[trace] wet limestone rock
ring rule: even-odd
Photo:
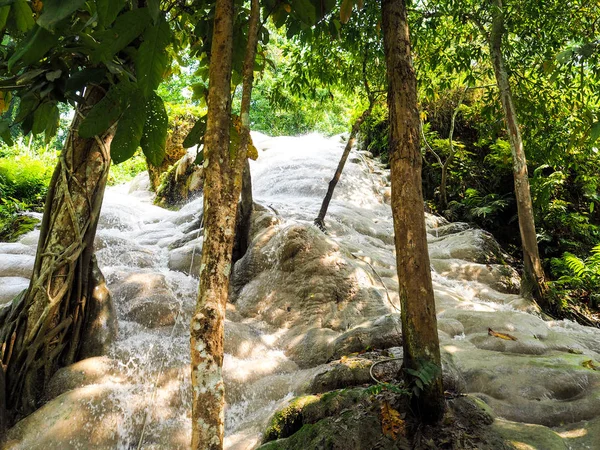
[[[343,358],[328,364],[317,373],[311,382],[308,391],[317,394],[344,388],[375,383],[371,376],[371,368],[376,361],[377,363],[373,370],[373,374],[378,381],[390,382],[398,377],[401,371],[402,359],[391,359],[380,354],[367,354],[359,356]]]
[[[158,167],[148,162],[148,172],[151,186],[153,191],[157,191],[161,183],[161,175],[169,170],[170,167],[177,163],[180,159],[186,155],[186,150],[182,144],[185,138],[195,123],[197,119],[192,112],[175,115],[169,122],[169,127],[165,149],[165,156],[162,162]]]
[[[116,385],[92,385],[69,391],[52,400],[8,430],[0,443],[0,447],[4,450],[63,450],[67,448],[92,448],[100,450],[107,450],[117,448],[119,436],[117,432],[119,419],[119,414],[111,414],[118,406],[114,396],[121,388]]]
[[[30,278],[32,273],[35,260],[35,256],[23,254],[0,254],[0,277],[15,277]]]
[[[106,356],[97,356],[88,358],[58,370],[53,376],[49,382],[44,393],[44,401],[47,402],[68,391],[86,386],[118,381],[123,378],[118,369],[118,362]]]
[[[93,289],[91,297],[88,302],[87,318],[84,330],[79,357],[83,359],[95,356],[105,355],[112,344],[116,340],[118,332],[118,324],[116,313],[111,294],[107,286],[105,278],[99,268],[95,257],[93,258],[92,279],[92,283]]]
[[[131,320],[150,328],[166,326],[171,326],[175,323],[180,307],[180,302],[175,296],[169,286],[163,274],[151,272],[137,272],[129,274],[124,274],[122,279],[111,283],[113,295],[121,313],[127,320]]]

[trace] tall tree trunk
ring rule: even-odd
[[[319,227],[324,232],[326,229],[324,220],[336,186],[339,181],[349,154],[354,144],[356,136],[359,130],[361,125],[371,113],[374,103],[372,100],[367,108],[363,113],[355,122],[352,128],[351,132],[343,153],[333,177],[329,183],[327,191],[322,203],[318,216],[314,220],[314,224]]]
[[[0,322],[3,326],[0,331],[1,359],[5,367],[7,402],[12,421],[35,410],[41,394],[50,378],[58,369],[76,361],[85,331],[87,313],[94,286],[93,267],[93,245],[110,164],[109,148],[114,132],[113,127],[97,138],[85,139],[78,136],[77,130],[82,118],[88,110],[103,98],[105,91],[100,87],[93,87],[87,90],[84,101],[74,117],[69,135],[52,178],[46,201],[33,273],[28,290],[13,301],[11,307],[4,310]]]
[[[522,244],[524,263],[524,271],[521,289],[523,295],[536,298],[542,306],[547,306],[545,299],[546,289],[545,276],[539,254],[530,189],[526,159],[515,108],[502,52],[502,39],[504,32],[504,16],[502,8],[502,0],[494,0],[493,11],[493,19],[489,42],[491,56],[497,84],[499,89],[507,127],[509,140],[513,158],[513,170],[520,232]]]
[[[390,132],[389,138],[393,213],[403,337],[404,367],[412,371],[426,371],[435,373],[431,383],[424,386],[420,395],[414,398],[416,408],[424,421],[435,422],[443,416],[444,402],[437,323],[428,252],[421,181],[420,120],[417,104],[416,78],[412,61],[405,0],[382,0],[382,20],[387,67]],[[414,378],[407,372],[407,381],[412,382]]]
[[[234,157],[229,155],[230,93],[233,38],[233,0],[217,0],[210,60],[207,129],[205,136],[205,157],[208,161],[205,177],[204,200],[204,211],[205,225],[198,300],[195,313],[191,322],[191,350],[193,399],[192,410],[192,449],[197,450],[222,449],[224,434],[224,388],[222,374],[224,335],[224,323],[230,276],[238,200],[242,189],[242,173],[247,154],[250,93],[253,80],[253,70],[256,48],[259,14],[259,0],[252,0],[247,49],[244,63],[242,105],[242,121],[243,129],[240,145]]]

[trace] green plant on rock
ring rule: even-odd
[[[555,271],[564,274],[553,283],[552,286],[561,296],[566,296],[567,300],[571,300],[575,297],[583,298],[591,307],[596,308],[600,307],[600,295],[597,294],[600,289],[600,243],[592,249],[591,253],[587,258],[583,259],[571,253],[567,252],[560,258],[553,258],[552,265]]]

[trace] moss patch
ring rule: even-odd
[[[23,235],[35,229],[36,225],[40,222],[38,219],[29,216],[21,215],[10,217],[0,220],[0,242],[15,242]]]

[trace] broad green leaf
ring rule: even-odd
[[[12,14],[18,31],[26,32],[33,28],[35,24],[33,17],[33,13],[30,7],[25,0],[16,0],[11,9]]]
[[[19,44],[15,52],[9,60],[8,63],[8,68],[10,72],[17,62],[19,66],[26,66],[38,61],[52,48],[58,43],[58,36],[51,33],[45,29],[36,25],[27,38]]]
[[[108,27],[113,23],[121,10],[125,4],[125,0],[96,0],[96,6],[98,14],[99,22],[101,26]]]
[[[590,131],[591,139],[592,143],[596,143],[595,142],[600,136],[600,121],[596,122],[591,126],[591,133]]]
[[[106,70],[103,68],[88,68],[72,73],[66,83],[66,90],[74,93],[78,91],[81,92],[84,90],[85,86],[91,83],[97,83],[101,82],[104,78],[106,74]]]
[[[56,103],[53,103],[50,111],[48,114],[48,118],[47,125],[45,131],[45,143],[49,143],[52,138],[56,135],[59,126],[60,120],[60,112],[58,107]]]
[[[340,8],[340,22],[344,24],[348,22],[350,18],[352,13],[352,9],[354,4],[354,0],[343,0],[343,1]]]
[[[71,14],[84,5],[85,0],[43,0],[43,6],[42,13],[37,22],[39,26],[49,29],[51,29],[60,21],[71,15]]]
[[[156,93],[152,93],[148,99],[146,105],[146,121],[144,125],[143,133],[141,141],[141,146],[144,153],[150,163],[156,166],[161,164],[165,156],[168,125],[168,118],[163,101]]]
[[[54,107],[56,107],[56,103],[47,101],[42,103],[34,112],[34,119],[33,123],[32,132],[35,135],[39,134],[45,131],[49,123],[50,117]]]
[[[9,146],[13,146],[14,144],[10,130],[10,121],[8,120],[0,120],[0,136],[5,143]]]
[[[185,148],[189,148],[200,144],[200,142],[204,135],[206,131],[206,115],[199,119],[194,125],[184,140],[182,146]]]
[[[138,87],[140,87],[144,96],[149,97],[152,92],[156,89],[162,80],[169,61],[166,50],[171,38],[171,34],[169,26],[166,21],[162,20],[159,24],[148,28],[144,34],[144,40],[139,49],[136,55],[135,61]]]
[[[87,113],[85,118],[81,123],[78,131],[80,136],[84,138],[90,138],[103,133],[117,120],[127,105],[128,100],[134,87],[131,83],[124,82],[111,87],[104,98],[100,101]]]
[[[4,7],[0,7],[0,33],[5,28],[10,10],[10,6],[2,6]]]
[[[39,105],[39,101],[35,95],[31,94],[28,94],[22,97],[20,101],[19,110],[15,118],[14,122],[17,123],[21,122],[26,119],[29,114]]]
[[[160,11],[160,0],[147,0],[147,4],[151,18],[152,18],[154,24],[158,24],[158,22]]]
[[[97,37],[101,44],[94,54],[94,59],[107,62],[111,60],[115,54],[124,48],[144,31],[150,20],[147,8],[142,8],[129,11],[115,19],[114,26],[110,29],[99,33]]]
[[[292,0],[292,7],[295,14],[299,19],[307,25],[311,26],[315,24],[317,20],[316,9],[310,0]]]
[[[112,161],[116,164],[123,162],[132,157],[139,146],[144,128],[144,124],[146,120],[146,113],[144,97],[138,92],[131,94],[129,106],[123,114],[118,123],[116,132],[111,144],[110,149]]]

